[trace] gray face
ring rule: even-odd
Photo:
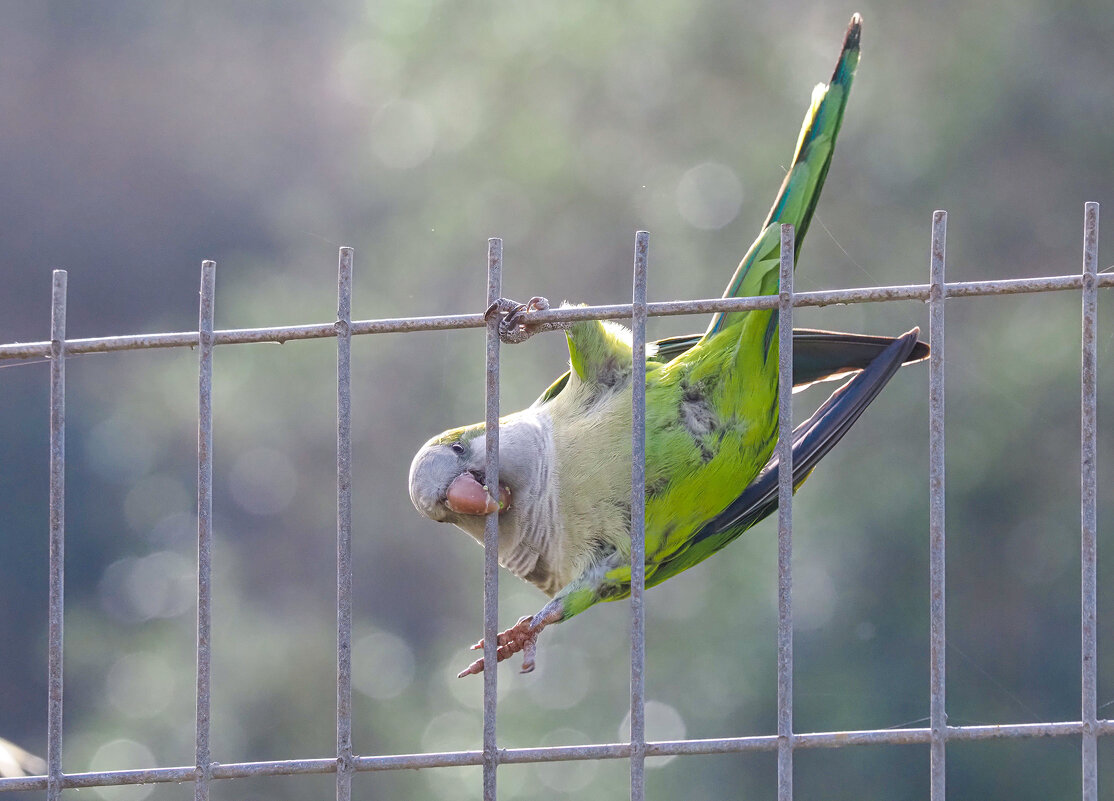
[[[483,437],[477,437],[468,442],[454,442],[450,444],[440,444],[436,442],[438,437],[425,444],[415,456],[410,467],[409,480],[410,497],[417,510],[425,516],[437,522],[460,523],[463,516],[450,510],[446,504],[448,489],[451,483],[464,473],[472,472],[482,475],[484,467]],[[473,447],[476,443],[480,446],[477,450]]]
[[[413,458],[409,476],[409,491],[414,506],[425,516],[435,521],[452,523],[482,538],[484,516],[499,506],[504,525],[518,518],[522,508],[529,507],[542,489],[552,455],[552,446],[548,423],[536,414],[520,415],[505,418],[500,427],[500,487],[489,494],[484,487],[486,462],[486,438],[482,430],[465,429],[462,436],[438,435],[425,444]],[[491,503],[485,508],[484,501],[489,498]]]
[[[499,508],[499,561],[503,566],[552,595],[562,584],[553,569],[561,555],[554,550],[560,523],[552,425],[548,415],[533,409],[506,417],[500,424],[499,488],[485,509],[485,501],[489,494],[483,485],[486,462],[486,436],[475,428],[464,429],[466,440],[451,433],[439,435],[426,443],[414,457],[409,474],[409,492],[415,508],[431,520],[454,524],[482,544],[489,512]]]

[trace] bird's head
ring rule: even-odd
[[[413,458],[409,475],[409,488],[411,500],[418,511],[434,521],[454,523],[468,529],[478,526],[482,532],[482,518],[494,511],[505,512],[511,506],[511,489],[502,481],[496,493],[485,486],[486,453],[485,426],[481,423],[444,432],[427,442]]]

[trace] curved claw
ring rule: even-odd
[[[496,313],[503,317],[498,326],[500,340],[508,344],[519,344],[540,331],[566,327],[562,323],[550,323],[533,326],[526,322],[528,316],[531,312],[548,310],[551,306],[546,298],[534,295],[527,303],[520,303],[509,299],[501,298],[490,305],[484,313],[484,320],[490,320],[492,315]]]
[[[504,315],[512,312],[525,305],[513,300],[504,298],[499,298],[486,309],[483,315],[484,320],[489,320],[493,313],[497,312]]]
[[[559,606],[551,608],[547,607],[534,616],[521,617],[515,625],[497,635],[496,662],[501,662],[519,652],[523,653],[522,673],[528,673],[534,670],[536,663],[537,637],[548,624],[561,620],[562,614]],[[480,673],[485,669],[484,657],[480,657],[458,674],[458,678]],[[481,650],[483,646],[483,639],[471,646],[471,650]]]

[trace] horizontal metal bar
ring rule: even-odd
[[[856,745],[892,745],[931,744],[932,728],[915,728],[812,733],[794,735],[794,749],[817,748],[835,748]],[[966,741],[1079,735],[1082,731],[1082,722],[1055,722],[1051,723],[986,725],[980,726],[950,726],[946,729],[948,741]],[[678,741],[665,741],[647,744],[647,755],[679,755],[733,753],[748,751],[777,751],[778,739],[776,734],[750,737]],[[1100,727],[1104,735],[1114,733],[1114,725]]]
[[[1076,275],[949,283],[945,285],[944,297],[967,297],[1077,290],[1082,288],[1082,276]],[[929,300],[929,284],[920,284],[794,293],[793,307],[821,307],[830,305],[908,300]],[[135,350],[198,346],[198,332],[176,332],[65,340],[67,355]],[[392,318],[352,322],[351,333],[356,335],[477,328],[485,326],[482,313],[426,317]],[[264,343],[282,344],[288,341],[334,337],[337,333],[334,322],[264,328],[219,330],[214,333],[213,345]],[[647,303],[647,316],[668,316],[774,308],[777,304],[776,295],[745,298],[725,298]],[[539,323],[545,322],[629,318],[633,312],[631,303],[551,309],[532,313],[531,319]],[[50,341],[0,344],[0,361],[48,357],[50,352]],[[1114,273],[1099,273],[1096,286],[1103,288],[1114,286]]]
[[[915,745],[931,743],[930,727],[807,733],[794,735],[794,749],[831,748],[858,745]],[[1082,721],[962,726],[948,726],[946,730],[949,742],[1077,736],[1083,733]],[[699,755],[777,751],[778,735],[755,736],[696,740],[650,741],[646,743],[646,756]],[[547,747],[498,749],[499,764],[514,764],[603,759],[624,759],[630,756],[630,743],[614,743]],[[194,765],[151,769],[62,774],[62,787],[70,788],[193,781],[197,772]],[[484,757],[482,750],[354,757],[354,768],[358,772],[481,765]],[[213,764],[210,778],[214,780],[270,775],[328,774],[336,772],[336,757],[325,758]],[[0,779],[0,792],[45,790],[48,777],[41,775]],[[1114,720],[1099,720],[1096,729],[1097,736],[1114,736]]]
[[[63,788],[85,788],[101,786],[119,786],[169,782],[180,783],[194,781],[197,775],[196,766],[158,769],[145,769],[82,773],[65,775]]]

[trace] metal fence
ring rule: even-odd
[[[570,760],[629,759],[631,799],[644,799],[644,764],[647,756],[777,751],[778,801],[793,799],[793,755],[797,749],[838,748],[864,744],[929,744],[931,799],[945,798],[945,754],[948,741],[1065,736],[1081,737],[1083,801],[1097,801],[1097,737],[1114,733],[1114,721],[1097,719],[1096,600],[1097,288],[1114,286],[1114,274],[1098,272],[1099,204],[1086,203],[1082,274],[990,281],[945,283],[946,212],[933,214],[929,284],[794,293],[793,288],[793,229],[782,226],[780,292],[775,296],[647,303],[646,296],[648,233],[636,234],[633,304],[578,307],[535,312],[531,319],[537,323],[597,319],[630,319],[635,353],[644,351],[646,317],[777,308],[779,312],[779,461],[778,551],[778,710],[776,735],[646,742],[644,708],[644,531],[645,385],[634,381],[632,441],[631,741],[555,747],[499,748],[496,735],[496,669],[485,670],[482,750],[392,755],[355,755],[352,742],[351,373],[350,347],[353,335],[487,327],[487,484],[498,486],[499,348],[498,321],[479,314],[352,321],[351,316],[353,249],[340,248],[338,275],[338,314],[335,323],[250,329],[214,330],[215,262],[202,262],[199,331],[66,340],[66,271],[53,272],[51,341],[0,345],[0,360],[50,358],[50,443],[48,720],[47,775],[0,779],[0,791],[44,790],[51,801],[70,788],[193,781],[197,801],[208,799],[211,781],[265,775],[336,774],[337,801],[350,799],[354,772],[483,765],[484,800],[496,799],[496,774],[500,764]],[[1081,433],[1082,694],[1080,720],[1039,723],[948,726],[945,713],[944,346],[946,298],[1074,290],[1082,293]],[[920,299],[929,303],[931,355],[929,369],[930,726],[917,728],[799,733],[793,730],[792,508],[792,320],[794,307]],[[199,350],[196,762],[189,766],[63,774],[62,770],[65,415],[65,358],[78,353],[195,346]],[[336,757],[236,763],[213,763],[210,751],[210,659],[212,539],[212,358],[215,345],[336,337],[337,341],[337,744]],[[484,659],[494,665],[497,628],[497,514],[491,514],[485,531]],[[501,296],[502,240],[491,239],[488,250],[488,301]]]

